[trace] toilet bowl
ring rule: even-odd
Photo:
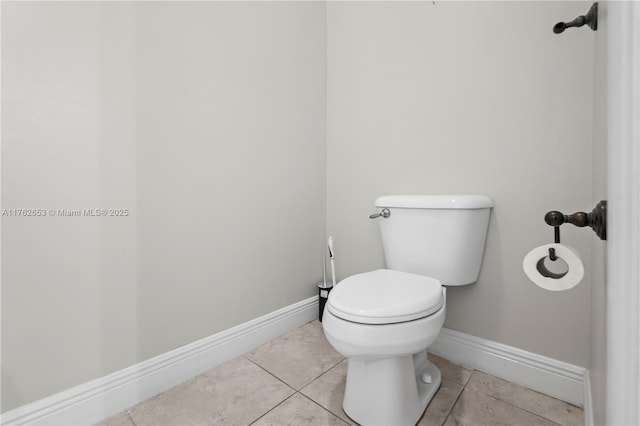
[[[387,268],[350,276],[338,283],[329,295],[323,314],[323,327],[325,335],[334,348],[349,360],[343,408],[348,416],[361,425],[413,425],[418,421],[441,384],[441,372],[427,358],[427,348],[436,340],[444,323],[446,308],[446,286],[466,285],[476,281],[480,270],[492,201],[485,196],[469,195],[433,196],[384,196],[376,199],[376,207],[383,209],[381,214],[371,216],[379,219]]]
[[[349,359],[347,379],[343,409],[349,417],[363,425],[409,425],[417,422],[441,383],[441,374],[437,367],[427,360],[426,349],[435,341],[444,323],[446,290],[437,280],[417,275],[388,270],[379,270],[346,278],[334,289],[335,295],[327,302],[323,316],[323,329],[328,340],[337,351]],[[372,288],[363,292],[362,287],[367,284]],[[359,292],[365,295],[358,299]]]

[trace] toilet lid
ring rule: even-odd
[[[409,321],[425,317],[439,310],[444,303],[442,287],[439,280],[421,275],[384,269],[355,275],[342,280],[329,294],[327,305],[330,312],[337,317],[350,321],[368,324],[388,324]]]

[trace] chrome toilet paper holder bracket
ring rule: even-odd
[[[586,15],[581,15],[569,22],[559,22],[553,27],[553,31],[555,34],[559,34],[563,32],[567,29],[573,27],[581,27],[585,25],[589,26],[593,31],[597,31],[598,27],[598,2],[593,3]]]
[[[560,242],[560,229],[559,225],[555,225],[554,228],[554,242],[557,244],[561,243]],[[555,248],[549,248],[549,259],[552,261],[556,261],[557,257],[555,252]],[[545,215],[545,219],[546,221],[546,217]],[[553,212],[548,212],[551,213]]]
[[[560,225],[566,223],[570,223],[578,227],[590,227],[601,240],[606,240],[607,204],[607,200],[601,200],[590,213],[582,212],[577,212],[570,215],[566,215],[558,211],[550,211],[546,213],[544,219],[547,224],[554,227],[554,239],[555,243],[560,243]],[[549,258],[553,261],[557,260],[554,248],[549,248]]]

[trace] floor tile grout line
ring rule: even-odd
[[[319,403],[314,400],[310,397],[301,392],[298,392],[299,394],[307,399],[325,411],[326,411],[337,418],[345,423],[347,423],[335,413],[333,412],[329,409],[323,406]]]
[[[327,373],[335,368],[347,358],[343,357],[339,360],[339,361],[332,365],[325,371],[318,376],[313,379],[312,381],[305,385],[302,389],[308,386],[315,381],[326,374]]]
[[[126,409],[128,410],[125,410],[127,417],[134,426],[138,426],[137,425],[131,415],[130,409]]]
[[[324,406],[320,403],[316,401],[311,397],[300,391],[300,394],[311,400],[313,402],[332,414],[337,417],[341,420],[344,421],[340,414],[334,411],[329,408]],[[344,413],[345,416],[350,419],[348,415]],[[343,408],[342,411],[344,412]]]
[[[243,354],[241,356],[264,371],[268,374],[276,379],[280,382],[284,384],[288,387],[295,392],[298,392],[298,390],[271,372],[261,365],[254,361],[249,358]]]
[[[463,387],[462,388],[460,392],[457,396],[454,402],[449,409],[442,423],[441,422],[441,426],[444,425],[453,411],[454,408],[458,402],[462,394],[466,388],[466,384],[461,386]]]
[[[465,384],[460,383],[448,377],[448,379],[463,386],[463,388],[461,392],[458,396],[456,400],[447,414],[445,418],[445,423],[460,398],[462,394],[467,388],[471,390],[482,394],[496,400],[504,403],[518,409],[551,422],[559,426],[566,426],[545,416],[531,411],[525,408],[512,403],[505,400],[499,397],[468,386],[474,374],[480,370],[472,369],[472,373],[467,380]],[[525,387],[522,387],[529,391],[536,392],[553,399],[557,399]],[[568,404],[565,400],[561,402]],[[581,407],[575,407],[579,409]],[[464,368],[466,367],[458,366]],[[457,364],[453,364],[457,366]]]
[[[308,386],[330,371],[343,361],[346,359],[343,356],[339,361],[332,365],[326,370],[319,375],[315,377],[309,382],[300,388],[300,391]]]
[[[286,386],[294,392],[286,398],[271,409],[268,412],[272,410],[295,394],[299,392],[299,391],[257,363],[246,356],[249,352],[237,356],[237,358],[243,358],[259,368]],[[135,421],[131,415],[131,411],[135,406],[128,408],[124,410],[128,418],[134,426],[138,426]],[[192,379],[189,379],[184,382],[177,385],[175,387],[182,385],[186,383]],[[154,398],[155,396],[144,401],[137,405],[142,404]],[[263,416],[261,416],[252,423],[253,423]],[[161,394],[155,395],[157,396]]]
[[[257,422],[262,418],[277,408],[297,394],[300,393],[297,391],[292,394],[277,404],[266,412],[250,423],[246,426],[251,426]]]
[[[256,348],[239,355],[246,359],[259,367],[263,370],[291,388],[298,393],[299,390],[285,382],[283,379],[279,378],[276,374],[271,372],[257,362],[253,360],[248,356]],[[309,385],[326,373],[335,367],[341,362],[347,359],[340,353],[341,359],[331,366],[326,370],[319,375],[313,378],[307,383],[301,386],[300,389],[301,390]],[[322,326],[317,326],[311,323],[317,320],[313,320],[302,325],[296,328],[300,328],[306,325],[311,325],[322,330]],[[269,343],[278,338],[277,337],[266,343]]]
[[[268,370],[264,367],[244,354],[240,355],[257,366],[281,382],[285,384],[293,390],[298,392],[305,388],[318,379],[336,367],[342,362],[347,358],[342,357],[339,361],[332,365],[327,369],[307,383],[301,386],[299,390],[287,383],[276,375]]]
[[[468,388],[471,390],[477,392],[502,402],[506,404],[519,409],[528,413],[542,418],[560,426],[566,426],[538,413],[533,412],[528,409],[515,404],[511,402],[505,400],[495,395],[490,394],[478,389],[471,387]],[[569,405],[574,406],[566,402],[550,396],[525,387],[521,386],[523,389],[543,395],[552,399],[557,400]],[[583,410],[579,407],[575,407],[578,409]],[[474,373],[479,370],[474,370],[473,369]],[[471,377],[468,381],[468,384],[471,380]],[[466,384],[463,390],[467,388]]]
[[[496,396],[488,394],[479,390],[470,387],[469,389],[474,392],[476,392],[495,400],[530,414],[548,421],[556,425],[560,426],[564,426],[564,425],[546,417],[542,415],[533,412],[509,402],[502,399]],[[466,385],[463,391],[467,389]]]
[[[338,367],[339,364],[346,360],[344,357],[343,359],[330,368],[301,389],[299,392],[304,396],[331,413],[337,417],[344,421],[340,414],[335,412],[329,408],[324,406],[320,403],[316,401],[310,396],[304,393],[303,391],[310,386],[316,381],[334,369]],[[345,412],[344,415],[348,417]]]
[[[335,364],[330,367],[325,371],[318,376],[313,379],[308,383],[301,388],[300,391],[304,390],[305,389],[322,377],[337,367],[342,362],[347,358],[343,358]]]

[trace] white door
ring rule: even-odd
[[[607,23],[609,31],[608,54],[608,185],[607,190],[608,204],[607,281],[606,286],[607,308],[607,425],[640,425],[640,1],[613,1],[607,3]]]

